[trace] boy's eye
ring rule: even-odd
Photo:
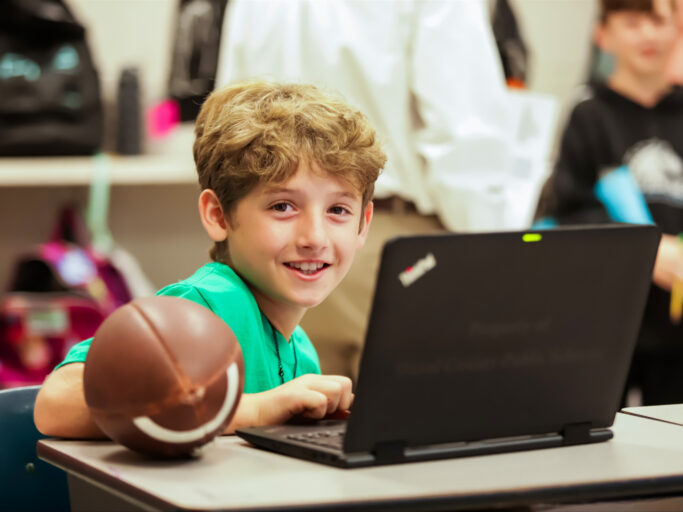
[[[292,208],[290,204],[285,202],[281,202],[275,204],[270,207],[273,211],[284,213],[288,212]]]
[[[666,19],[662,16],[657,14],[653,14],[652,16],[651,14],[651,20],[654,25],[658,27],[665,25],[666,21]]]
[[[621,22],[625,27],[632,28],[636,27],[638,25],[640,14],[629,11],[622,13]]]
[[[340,206],[334,206],[329,209],[330,213],[331,213],[335,215],[346,215],[351,213],[347,208]]]

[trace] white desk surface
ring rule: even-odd
[[[95,442],[47,439],[38,443],[39,457],[77,476],[135,502],[153,507],[198,510],[296,509],[378,504],[428,507],[449,504],[455,509],[467,506],[525,504],[544,501],[581,500],[651,494],[683,493],[683,429],[671,424],[618,413],[614,427],[615,438],[603,443],[503,454],[347,470],[330,467],[256,449],[234,436],[222,437],[207,446],[201,458],[181,461],[158,461],[147,459],[108,441]]]
[[[623,409],[623,412],[634,415],[657,420],[667,422],[681,426],[683,426],[683,404],[674,404],[670,405],[647,406],[637,407],[631,407]]]

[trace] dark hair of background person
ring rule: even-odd
[[[656,4],[656,0],[600,0],[600,20],[602,23],[606,22],[607,18],[612,12],[623,11],[654,12]],[[672,9],[675,9],[675,0],[669,0],[671,4]]]

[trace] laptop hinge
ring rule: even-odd
[[[372,451],[377,461],[386,462],[399,461],[404,460],[405,456],[404,452],[405,444],[403,441],[392,441],[388,442],[383,442],[377,443]]]
[[[568,445],[581,444],[589,442],[591,438],[590,434],[591,428],[591,422],[583,422],[581,423],[574,423],[565,425],[561,433],[563,437],[563,444]]]

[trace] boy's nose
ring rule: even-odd
[[[656,38],[659,33],[658,29],[654,21],[650,20],[645,20],[641,25],[640,30],[641,28],[641,35],[648,39],[652,39]]]
[[[298,232],[297,245],[301,248],[312,250],[316,250],[324,248],[327,244],[327,233],[325,227],[324,216],[313,213],[302,215],[298,226]]]

